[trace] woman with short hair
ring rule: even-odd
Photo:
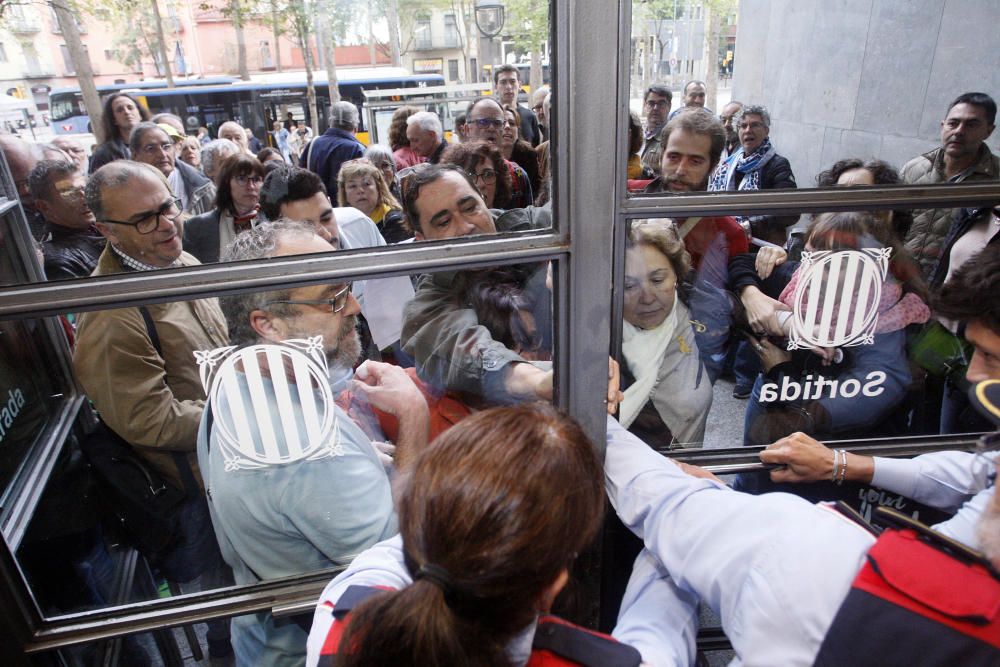
[[[365,158],[344,162],[338,175],[338,207],[354,207],[375,222],[386,243],[397,243],[413,236],[403,221],[402,207],[389,190],[382,175],[382,171]]]
[[[261,213],[259,204],[260,190],[266,172],[264,167],[255,157],[242,153],[237,153],[226,158],[222,163],[216,178],[216,209],[185,221],[183,248],[204,263],[217,262],[222,252],[239,232],[254,226],[265,219]]]
[[[502,154],[496,146],[484,141],[474,141],[467,143],[451,145],[442,153],[442,162],[460,166],[465,170],[481,193],[488,208],[495,209],[510,209],[511,179],[509,171],[505,166]]]

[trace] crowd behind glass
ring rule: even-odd
[[[348,562],[356,554],[398,532],[390,479],[428,441],[484,408],[553,398],[552,276],[548,264],[514,265],[296,288],[65,316],[76,374],[106,428],[185,494],[175,544],[150,556],[159,577],[189,590],[260,581]],[[809,216],[725,216],[631,221],[625,233],[623,344],[608,355],[608,412],[654,450],[702,447],[720,377],[733,383],[733,399],[746,402],[742,440],[727,445],[785,446],[793,432],[827,440],[991,430],[967,400],[967,372],[971,353],[962,324],[935,313],[937,294],[963,267],[997,245],[998,213],[990,208],[834,212]],[[472,100],[449,137],[435,113],[404,106],[394,112],[387,146],[357,142],[358,110],[348,101],[332,105],[329,130],[318,136],[294,118],[276,122],[264,142],[233,121],[191,135],[172,113],[153,116],[125,92],[104,100],[104,141],[90,155],[70,137],[39,145],[0,136],[48,280],[439,240],[550,227],[550,90],[536,90],[522,104],[517,67],[497,68],[494,96]],[[673,194],[791,188],[971,182],[1000,179],[1000,160],[984,143],[995,127],[996,104],[984,93],[958,91],[942,116],[940,146],[899,166],[847,154],[818,175],[793,174],[763,105],[731,101],[718,114],[705,108],[705,84],[691,80],[678,96],[660,84],[645,90],[642,116],[629,117],[628,191]],[[232,645],[242,662],[270,665],[274,655],[304,656],[308,625],[258,614],[209,624],[211,655],[224,658]],[[834,478],[806,487],[791,475],[740,475],[730,485],[753,492],[782,488],[818,498],[846,498],[841,485],[857,468],[834,454]],[[50,603],[55,611],[108,604],[107,577],[93,576],[75,601]],[[77,547],[73,561],[103,571],[107,548],[99,529]],[[795,345],[805,313],[823,299],[840,314],[813,324],[809,345]],[[846,344],[847,320],[865,308],[874,323]],[[846,251],[874,258],[875,275],[862,262],[833,264],[829,258]],[[311,427],[328,434],[327,411],[337,424],[337,447],[317,442]],[[302,357],[323,368],[325,378],[298,374]],[[264,349],[275,344],[289,352],[284,360]]]

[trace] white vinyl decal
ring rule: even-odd
[[[203,386],[215,412],[214,423],[227,471],[288,464],[303,460],[343,455],[339,429],[321,336],[287,341],[280,344],[258,344],[238,349],[233,346],[195,353]]]
[[[873,344],[882,286],[887,275],[891,248],[857,250],[803,252],[801,262],[802,275],[794,292],[792,330],[788,343],[788,349],[833,348]]]

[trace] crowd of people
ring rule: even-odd
[[[984,208],[819,214],[799,229],[797,216],[724,216],[632,221],[625,233],[622,347],[608,352],[608,455],[603,467],[576,423],[540,403],[553,398],[552,275],[548,262],[296,287],[84,313],[70,327],[76,376],[103,423],[184,494],[176,542],[152,563],[165,578],[192,589],[265,580],[352,563],[326,590],[313,617],[280,619],[263,612],[210,624],[210,655],[242,664],[529,664],[543,653],[573,664],[693,664],[699,602],[718,612],[739,659],[749,664],[863,664],[893,637],[907,636],[917,663],[933,646],[942,666],[960,655],[989,664],[1000,653],[1000,505],[992,456],[949,451],[900,462],[828,449],[821,440],[995,429],[1000,347],[1000,214]],[[49,281],[441,240],[551,227],[549,149],[551,90],[535,91],[530,108],[518,102],[518,68],[502,65],[494,72],[495,95],[471,100],[449,140],[438,115],[403,105],[393,114],[388,147],[358,142],[358,109],[348,101],[330,107],[329,129],[315,137],[292,120],[275,122],[268,148],[235,121],[192,135],[172,113],[153,116],[124,92],[106,99],[104,137],[91,156],[69,139],[46,146],[0,137]],[[791,166],[771,142],[771,117],[764,106],[730,101],[717,115],[705,108],[705,85],[692,80],[676,110],[668,87],[651,85],[630,125],[629,190],[662,194],[795,188]],[[927,540],[899,546],[905,530],[873,535],[831,509],[784,494],[751,495],[653,451],[700,446],[711,415],[714,382],[727,373],[735,378],[734,397],[748,399],[742,444],[761,446],[770,479],[737,478],[731,486],[753,492],[828,481],[832,500],[843,482],[875,486],[956,515],[935,529],[973,555]],[[853,157],[839,161],[815,179],[821,187],[1000,180],[1000,160],[984,143],[995,127],[996,104],[983,93],[965,93],[947,107],[939,147],[902,167]],[[638,546],[613,639],[548,615],[579,553],[591,543],[601,523],[605,494]],[[936,561],[935,576],[973,577],[987,601],[959,619],[941,616],[965,589],[916,590],[920,605],[902,605],[870,581],[915,557]],[[942,359],[942,340],[957,344],[958,359]],[[881,634],[865,627],[872,617],[889,625]],[[907,630],[916,616],[926,631]]]

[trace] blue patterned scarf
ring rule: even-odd
[[[716,191],[727,190],[733,171],[745,174],[737,189],[742,191],[759,189],[760,169],[773,152],[772,146],[769,138],[765,138],[759,147],[749,154],[745,154],[742,147],[719,165],[712,177],[709,184],[708,191]]]

